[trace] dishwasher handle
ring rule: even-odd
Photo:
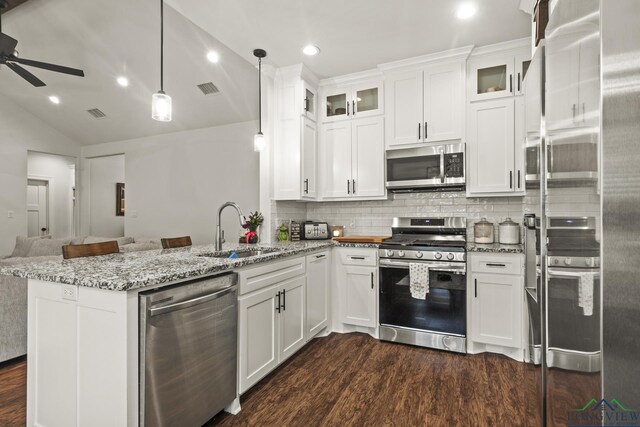
[[[155,307],[148,309],[149,314],[151,317],[195,306],[217,299],[236,290],[236,285],[227,287],[210,294],[205,295],[184,301],[166,305],[159,307]]]

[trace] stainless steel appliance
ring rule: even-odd
[[[302,238],[306,240],[322,240],[330,238],[330,228],[327,222],[316,222],[308,221],[302,223]]]
[[[465,186],[465,143],[460,143],[441,145],[431,145],[417,148],[394,150],[387,151],[387,179],[386,186],[388,190],[395,192],[424,191],[435,190],[463,190]]]
[[[394,218],[392,228],[392,237],[384,241],[379,250],[379,270],[380,284],[379,307],[380,339],[457,352],[466,353],[466,218]],[[429,291],[426,300],[412,298],[410,291],[409,274],[411,262],[429,265]]]
[[[541,304],[541,283],[540,279],[541,275],[540,264],[540,218],[533,214],[526,214],[523,221],[525,228],[524,240],[525,262],[525,291],[528,326],[528,346],[526,349],[526,361],[537,365],[541,364],[542,359],[541,348],[542,339]]]
[[[234,272],[190,281],[139,293],[139,386],[140,426],[202,425],[236,398],[237,364],[237,276]]]
[[[595,217],[547,217],[547,284],[548,366],[581,372],[600,372],[600,367],[600,243],[596,240]],[[589,306],[581,306],[580,293],[591,293],[590,302],[584,302]]]

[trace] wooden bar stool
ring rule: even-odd
[[[184,237],[168,238],[162,238],[161,241],[163,249],[170,249],[183,247],[192,246],[191,236],[182,236]]]
[[[110,241],[97,243],[76,245],[66,245],[62,247],[63,255],[63,259],[69,259],[81,257],[99,256],[108,254],[119,253],[119,247],[117,241]]]

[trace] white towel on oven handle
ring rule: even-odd
[[[593,304],[594,282],[594,273],[590,272],[582,272],[578,274],[578,306],[582,308],[584,316],[591,316],[593,313]]]
[[[409,266],[410,291],[412,298],[425,300],[428,292],[429,294],[429,265],[425,263],[410,263]]]

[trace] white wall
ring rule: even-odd
[[[86,163],[88,170],[89,181],[87,185],[89,189],[88,195],[89,207],[89,235],[104,237],[119,237],[124,236],[125,216],[116,216],[116,183],[125,183],[125,155],[110,156],[87,159]]]
[[[5,97],[0,95],[0,256],[7,255],[13,250],[16,235],[26,235],[27,229],[26,197],[27,175],[27,154],[28,150],[76,157],[80,155],[80,144],[47,125],[43,122],[19,107]],[[13,218],[8,218],[8,211],[13,211]]]
[[[28,178],[45,179],[49,179],[49,189],[50,193],[49,202],[49,232],[55,238],[74,236],[74,213],[73,188],[75,185],[75,169],[77,158],[72,157],[33,152],[28,152],[27,159],[27,168]]]
[[[258,124],[253,121],[238,124],[168,134],[125,141],[82,147],[83,164],[86,169],[86,158],[123,153],[125,157],[126,197],[125,235],[136,237],[166,237],[190,235],[195,245],[214,242],[217,208],[228,200],[237,202],[246,214],[259,208],[259,155],[253,152],[253,138]],[[223,212],[223,225],[228,241],[234,240],[240,231],[237,216],[231,210]]]

